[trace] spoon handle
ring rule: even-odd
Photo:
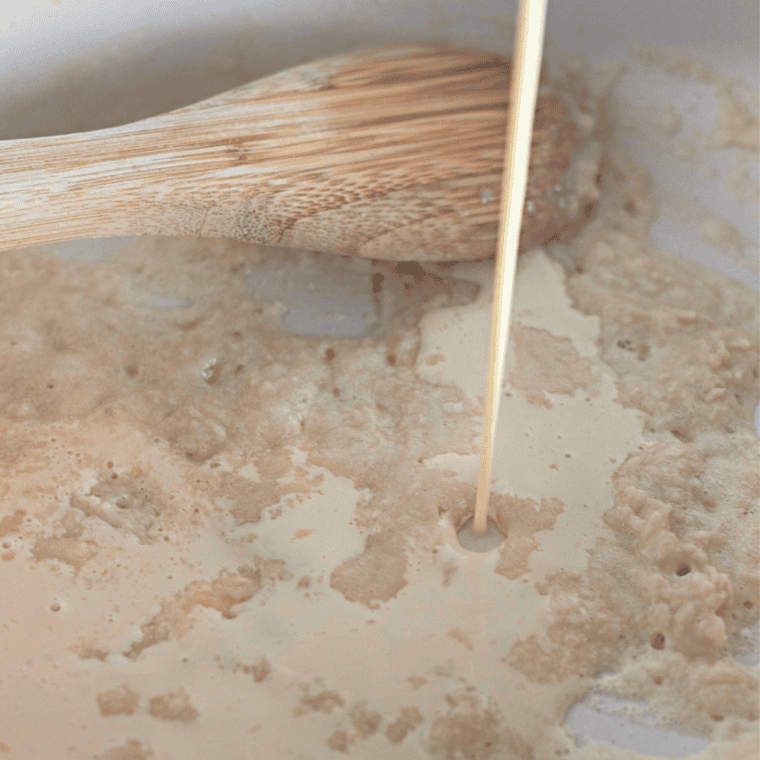
[[[205,236],[351,255],[414,260],[483,258],[493,254],[498,222],[498,205],[510,62],[491,53],[440,46],[393,46],[344,55],[291,69],[182,109],[122,126],[74,134],[0,142],[0,249],[84,238],[130,235]],[[546,171],[558,163],[539,152],[541,182],[555,182]],[[550,117],[544,126],[547,141],[557,135],[557,126]]]
[[[83,238],[141,234],[237,237],[264,243],[276,243],[276,229],[254,224],[258,204],[272,205],[287,179],[289,171],[303,171],[310,162],[297,160],[304,153],[299,120],[288,114],[288,102],[278,101],[270,104],[240,102],[226,107],[217,102],[204,108],[193,107],[114,128],[50,137],[16,140],[0,143],[0,247],[12,247]]]

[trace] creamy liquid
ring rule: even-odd
[[[628,758],[638,756],[607,746],[578,749],[563,722],[568,708],[592,689],[646,701],[660,719],[712,741],[700,758],[752,757],[757,743],[757,669],[737,660],[743,628],[758,620],[757,440],[750,416],[758,399],[756,297],[721,275],[650,249],[644,233],[648,199],[638,168],[613,156],[597,219],[574,244],[525,254],[519,264],[513,327],[496,444],[491,516],[508,536],[502,547],[481,555],[461,549],[455,533],[473,508],[481,437],[493,265],[489,262],[451,266],[372,265],[378,330],[359,340],[300,337],[281,332],[282,305],[258,297],[246,283],[265,262],[265,251],[218,241],[138,241],[102,261],[61,260],[58,247],[4,253],[0,361],[0,583],[4,610],[0,651],[0,757],[14,760],[98,757],[102,760],[372,757],[391,760],[439,758]],[[355,270],[356,263],[317,257],[317,265]]]

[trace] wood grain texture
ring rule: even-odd
[[[486,535],[491,482],[492,460],[501,396],[503,392],[503,374],[507,351],[524,200],[526,195],[529,166],[529,152],[540,78],[547,0],[520,0],[515,34],[514,55],[514,73],[511,79],[503,179],[501,191],[500,225],[494,277],[494,288],[483,442],[472,528],[472,535],[481,536]]]
[[[0,142],[0,249],[75,239],[139,234],[215,237],[358,256],[404,260],[460,260],[493,256],[496,244],[510,65],[507,59],[480,51],[428,45],[387,47],[343,55],[290,69],[182,109],[119,127],[67,135]],[[563,94],[538,95],[522,245],[542,243],[578,215],[578,203],[564,203],[567,170],[588,136],[571,116],[573,106]]]

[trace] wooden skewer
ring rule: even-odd
[[[502,180],[500,222],[495,275],[484,435],[474,517],[471,530],[474,535],[483,535],[487,530],[488,507],[493,450],[502,384],[503,372],[509,333],[511,308],[521,222],[526,190],[532,128],[536,103],[542,53],[546,4],[546,0],[521,0],[515,40],[515,50],[510,101],[512,105],[508,118],[504,169]]]

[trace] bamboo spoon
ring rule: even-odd
[[[484,435],[474,517],[471,530],[475,536],[486,534],[492,457],[502,386],[503,370],[508,343],[512,298],[516,268],[519,236],[528,176],[528,157],[542,54],[546,0],[521,0],[515,42],[515,60],[517,72],[511,83],[511,106],[508,123],[501,203],[501,212],[496,264]]]
[[[220,237],[265,244],[369,257],[409,260],[462,260],[492,256],[496,245],[499,195],[510,62],[492,53],[441,46],[394,46],[343,55],[290,69],[182,109],[115,128],[65,135],[0,142],[0,249],[86,238],[142,234]],[[552,94],[538,103],[528,191],[529,210],[523,221],[523,244],[540,244],[573,219],[561,200],[567,169],[583,141],[564,98]]]

